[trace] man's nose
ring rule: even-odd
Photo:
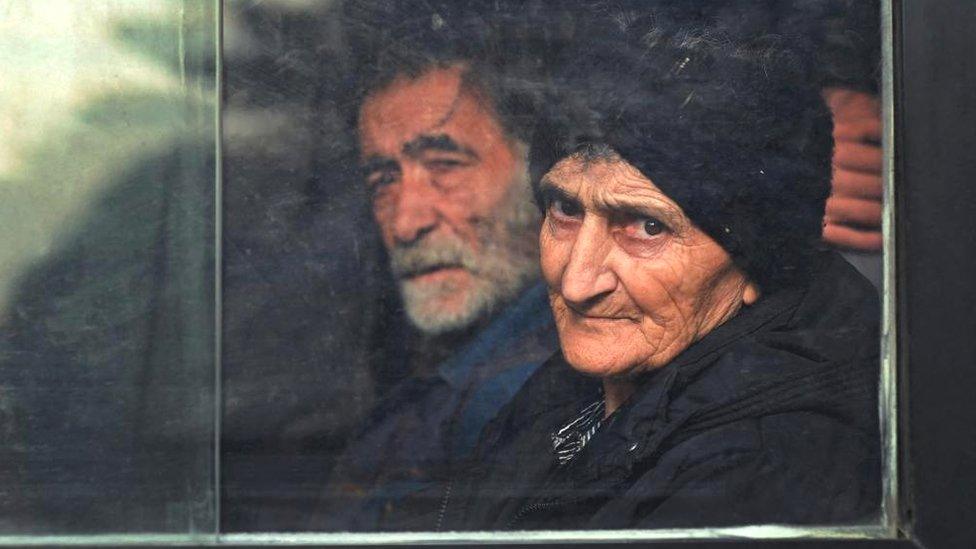
[[[440,197],[427,171],[420,168],[404,170],[404,172],[393,222],[393,234],[395,241],[399,244],[410,244],[418,240],[431,231],[437,226],[439,217],[436,205]]]
[[[618,277],[607,264],[607,258],[612,246],[611,237],[604,228],[600,226],[600,220],[585,220],[578,232],[571,251],[569,259],[561,279],[561,295],[568,303],[579,309],[586,309],[614,291],[618,284]]]

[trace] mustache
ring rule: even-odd
[[[428,241],[417,243],[408,247],[396,247],[389,251],[390,264],[393,274],[399,278],[414,276],[443,268],[460,267],[473,272],[479,272],[479,262],[477,256],[470,246],[459,239],[451,238],[443,238],[436,241]]]

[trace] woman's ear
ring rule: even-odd
[[[758,286],[754,282],[748,281],[745,287],[742,298],[745,305],[750,306],[754,304],[762,294]]]

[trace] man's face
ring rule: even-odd
[[[665,365],[686,348],[737,313],[741,305],[755,303],[759,291],[734,264],[727,251],[692,223],[680,207],[638,170],[617,155],[607,159],[589,161],[573,156],[559,162],[542,178],[541,187],[547,214],[540,234],[542,271],[550,290],[550,298],[564,356],[575,369],[600,377],[624,377]]]
[[[465,328],[517,294],[538,275],[538,247],[534,235],[538,229],[538,214],[532,203],[524,157],[524,145],[507,137],[486,99],[462,86],[463,70],[459,67],[434,68],[415,78],[401,77],[368,97],[360,110],[359,127],[363,165],[372,198],[374,215],[390,257],[392,271],[398,281],[408,317],[422,331],[435,335]]]

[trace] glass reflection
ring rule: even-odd
[[[4,75],[0,95],[0,225],[0,427],[4,441],[0,457],[0,534],[50,534],[213,531],[214,305],[214,118],[215,2],[8,1],[0,14],[0,61]]]

